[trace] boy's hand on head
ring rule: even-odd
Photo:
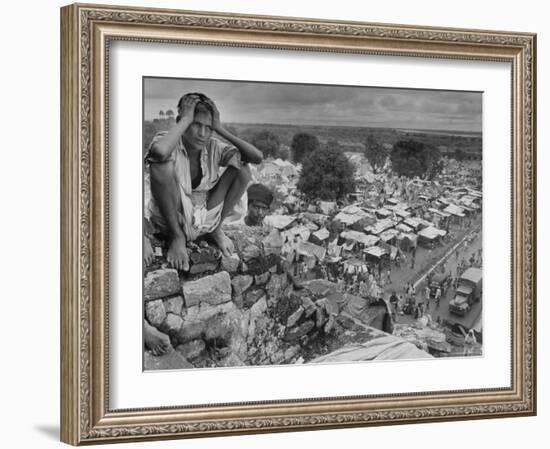
[[[199,101],[199,97],[194,94],[189,94],[184,96],[181,105],[180,114],[182,118],[193,120],[194,116],[195,108],[196,105]]]
[[[216,131],[218,131],[221,127],[220,114],[218,109],[214,102],[209,98],[207,98],[203,101],[208,104],[212,110],[212,128]]]

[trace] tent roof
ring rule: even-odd
[[[371,246],[376,244],[380,239],[380,238],[372,235],[368,235],[361,232],[350,230],[346,230],[348,231],[343,231],[340,235],[343,239],[349,240],[360,243],[366,246]]]
[[[446,231],[438,229],[434,227],[428,227],[419,231],[418,235],[428,239],[431,240],[446,235]]]
[[[444,210],[444,212],[446,212],[456,216],[463,217],[464,217],[463,209],[461,207],[457,206],[454,204],[449,204]]]
[[[380,239],[381,239],[386,242],[392,239],[398,235],[399,233],[399,231],[395,229],[388,229],[380,234]]]
[[[387,250],[381,247],[377,246],[374,246],[364,249],[364,252],[368,254],[379,258],[386,254],[389,254]]]

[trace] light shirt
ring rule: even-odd
[[[181,138],[167,160],[173,161],[177,183],[180,190],[183,214],[182,227],[187,237],[192,240],[202,233],[212,231],[205,228],[208,227],[206,205],[209,193],[215,186],[223,173],[222,167],[232,166],[240,170],[242,164],[240,152],[236,147],[212,137],[200,153],[200,161],[202,177],[198,186],[193,189],[192,184],[189,156]],[[151,146],[157,141],[166,135],[168,131],[161,131],[156,134],[152,140],[145,158],[147,170],[145,176],[145,193],[144,197],[146,217],[161,217],[160,211],[150,192],[150,174],[148,168],[150,164],[159,162],[150,152]]]

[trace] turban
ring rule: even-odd
[[[273,195],[269,188],[262,184],[254,184],[249,187],[247,191],[248,197],[248,202],[250,203],[254,201],[258,201],[270,206],[273,199]]]

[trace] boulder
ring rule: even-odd
[[[263,298],[264,298],[265,301],[266,295],[263,289],[259,288],[255,288],[246,292],[244,296],[244,307],[249,308],[253,306],[256,302]]]
[[[255,284],[259,286],[266,284],[269,281],[270,277],[270,272],[268,271],[266,272],[255,276],[254,279]]]
[[[177,270],[173,269],[161,269],[149,272],[145,275],[144,284],[144,300],[148,301],[175,295],[180,294],[180,283]]]
[[[183,319],[178,315],[171,313],[167,313],[164,322],[161,324],[160,329],[167,334],[171,336],[176,335],[182,327],[183,323]]]
[[[233,295],[236,296],[243,295],[244,292],[252,285],[253,281],[253,277],[249,275],[240,275],[234,277],[231,282],[233,289]]]
[[[220,361],[218,365],[218,366],[223,367],[233,367],[244,366],[246,365],[236,354],[232,353],[226,357],[221,360]]]
[[[216,248],[209,246],[202,240],[202,247],[196,249],[190,252],[189,256],[190,262],[190,274],[198,274],[217,270],[219,263],[219,252]]]
[[[218,265],[217,261],[216,263],[207,263],[193,264],[190,269],[189,272],[191,274],[200,274],[217,270],[218,266]]]
[[[270,279],[265,288],[269,299],[270,303],[276,303],[283,293],[284,289],[288,286],[288,281],[286,272],[281,274],[272,274]]]
[[[164,300],[164,304],[166,312],[168,313],[172,313],[177,315],[181,315],[182,313],[184,301],[182,296],[179,296],[170,298]]]
[[[334,315],[330,315],[332,316],[329,316],[328,320],[324,327],[324,331],[327,335],[328,334],[334,329],[335,323],[335,319]]]
[[[205,247],[199,248],[190,252],[189,257],[191,265],[200,264],[218,264],[219,252],[216,248],[206,245]]]
[[[185,359],[192,361],[204,355],[206,346],[204,341],[201,339],[196,339],[183,344],[178,346],[176,349]]]
[[[299,326],[291,329],[287,329],[283,338],[287,342],[293,343],[297,341],[302,337],[308,334],[311,330],[315,328],[315,324],[312,320],[308,320],[304,322]]]
[[[285,350],[284,355],[284,360],[288,362],[290,361],[299,354],[300,350],[300,346],[296,345],[295,346],[291,346]]]
[[[221,268],[229,273],[235,273],[238,269],[240,262],[240,258],[238,254],[235,253],[230,256],[222,256],[221,261]]]
[[[247,262],[252,259],[257,258],[261,256],[261,251],[259,247],[255,245],[249,245],[244,248],[244,249],[242,253],[242,257],[245,262]]]
[[[205,324],[205,330],[203,336],[205,341],[214,340],[220,340],[225,342],[229,342],[232,332],[232,326],[225,314],[222,314],[211,317]]]
[[[233,295],[232,298],[233,303],[240,309],[242,309],[244,306],[244,299],[242,295]]]
[[[267,310],[267,303],[264,295],[249,309],[249,313],[248,328],[245,334],[250,337],[255,335],[256,327],[256,323],[263,315]]]
[[[144,356],[144,370],[159,370],[180,369],[193,368],[193,365],[189,363],[181,353],[172,349],[168,353],[161,356],[156,356],[152,355],[149,351],[145,351]]]
[[[197,339],[202,337],[205,330],[205,322],[194,321],[194,322],[187,323],[187,322],[182,325],[178,332],[175,336],[175,338],[179,343],[183,343]]]
[[[270,270],[273,267],[277,266],[280,260],[280,257],[274,254],[270,254],[267,256],[260,256],[255,258],[249,259],[245,265],[243,264],[242,270],[248,274],[253,275],[258,275]]]
[[[304,308],[301,306],[287,318],[287,322],[286,325],[287,327],[291,327],[295,326],[304,313]]]
[[[166,317],[166,312],[163,301],[160,299],[156,300],[150,301],[145,304],[145,315],[149,323],[153,326],[159,328],[164,321]]]
[[[198,280],[183,283],[183,294],[186,306],[187,308],[203,303],[207,303],[211,305],[217,305],[222,304],[231,300],[231,282],[229,274],[224,271],[218,273],[198,279]]]
[[[340,311],[340,303],[344,303],[344,295],[341,293],[332,293],[321,299],[316,302],[317,306],[321,307],[321,308],[325,309],[328,315],[338,315]],[[347,295],[346,297],[359,298],[351,295]]]
[[[236,306],[231,300],[227,302],[219,305],[211,305],[203,301],[200,306],[194,306],[188,309],[185,318],[185,323],[197,321],[203,322],[209,319],[213,316],[219,314],[230,313],[238,310]]]
[[[313,314],[316,312],[317,308],[315,304],[308,296],[304,295],[302,295],[300,299],[301,299],[302,305],[304,309],[305,313],[305,317],[308,318]]]
[[[322,328],[327,319],[325,312],[323,312],[323,309],[319,308],[316,311],[315,317],[316,323],[316,327],[320,329]]]
[[[264,249],[264,253],[267,255],[271,254],[280,255],[283,244],[283,239],[280,233],[277,229],[273,229],[269,235],[264,239],[263,238],[262,244]]]

